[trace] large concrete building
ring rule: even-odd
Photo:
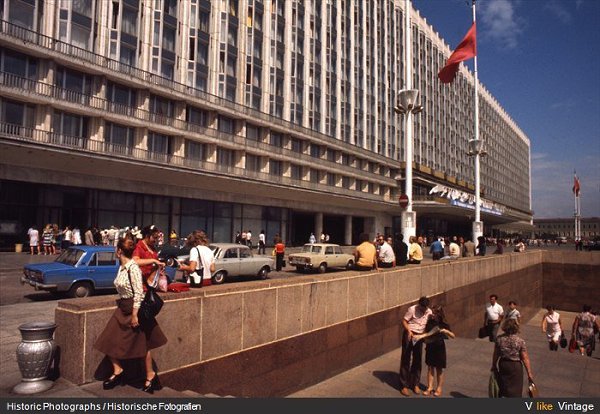
[[[304,243],[310,233],[328,232],[336,243],[353,244],[360,232],[391,232],[400,229],[399,195],[403,192],[405,161],[403,119],[394,112],[398,92],[403,88],[403,0],[360,1],[329,0],[0,0],[0,237],[5,242],[34,223],[101,227],[153,224],[185,234],[195,228],[206,228],[214,241],[229,241],[236,230],[266,231],[269,242],[277,232],[292,244]],[[419,89],[423,112],[414,117],[413,199],[418,234],[470,234],[474,213],[474,161],[467,156],[467,141],[473,138],[474,76],[463,66],[452,85],[441,84],[436,76],[452,50],[416,10],[412,10],[413,87]],[[486,235],[501,225],[531,225],[530,141],[483,85],[479,85],[480,134],[489,155],[481,160],[482,212]]]

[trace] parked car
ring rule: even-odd
[[[590,241],[587,245],[583,246],[584,249],[588,251],[593,251],[600,250],[600,242],[598,241]]]
[[[113,282],[117,274],[119,263],[115,253],[115,248],[111,246],[84,246],[72,246],[64,251],[52,262],[47,263],[29,264],[24,267],[21,283],[31,285],[37,290],[44,290],[54,293],[66,292],[71,297],[85,297],[93,295],[96,291],[107,290],[114,290]],[[170,283],[175,277],[175,268],[166,267],[166,274]]]
[[[315,244],[305,244],[300,253],[289,254],[288,259],[290,265],[295,266],[298,272],[317,269],[320,273],[325,273],[328,268],[343,267],[349,270],[353,268],[354,264],[354,255],[343,253],[341,248],[338,244],[317,243]]]
[[[248,246],[230,243],[215,243],[208,246],[215,256],[215,271],[212,277],[212,284],[222,284],[228,277],[241,276],[254,276],[262,279],[266,279],[269,273],[274,267],[274,261],[272,257],[268,256],[254,255],[252,251]],[[166,260],[170,258],[175,259],[173,266],[177,266],[177,262],[185,263],[189,261],[189,248],[182,248],[177,250],[168,250],[162,253],[162,257]]]

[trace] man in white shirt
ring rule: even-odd
[[[383,236],[380,236],[379,243],[380,247],[378,255],[378,262],[379,267],[384,268],[388,268],[395,267],[395,256],[392,247],[384,240]]]
[[[252,235],[250,230],[249,229],[246,233],[246,243],[249,248],[252,249]]]
[[[259,241],[258,254],[260,254],[264,255],[265,253],[266,239],[265,234],[263,229],[259,235]]]
[[[484,315],[484,324],[487,328],[490,343],[491,342],[495,342],[496,340],[498,330],[502,321],[504,317],[504,313],[503,308],[497,301],[498,297],[495,293],[489,296],[489,303],[486,307],[486,311]]]

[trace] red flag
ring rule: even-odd
[[[446,64],[439,72],[438,76],[442,83],[450,83],[454,80],[459,67],[459,63],[477,56],[476,35],[476,25],[474,22],[466,35],[451,55]]]
[[[574,179],[574,184],[572,190],[576,197],[578,197],[580,192],[580,183],[577,176],[575,174]]]

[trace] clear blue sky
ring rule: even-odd
[[[600,216],[600,0],[477,0],[478,68],[479,79],[529,138],[531,143],[532,199],[534,218],[571,217],[574,211],[573,184],[573,171],[576,170],[581,184],[581,212],[583,217]],[[453,50],[465,35],[472,21],[471,2],[466,0],[412,0],[413,5],[427,20]],[[466,65],[472,70],[473,64],[471,59]]]

